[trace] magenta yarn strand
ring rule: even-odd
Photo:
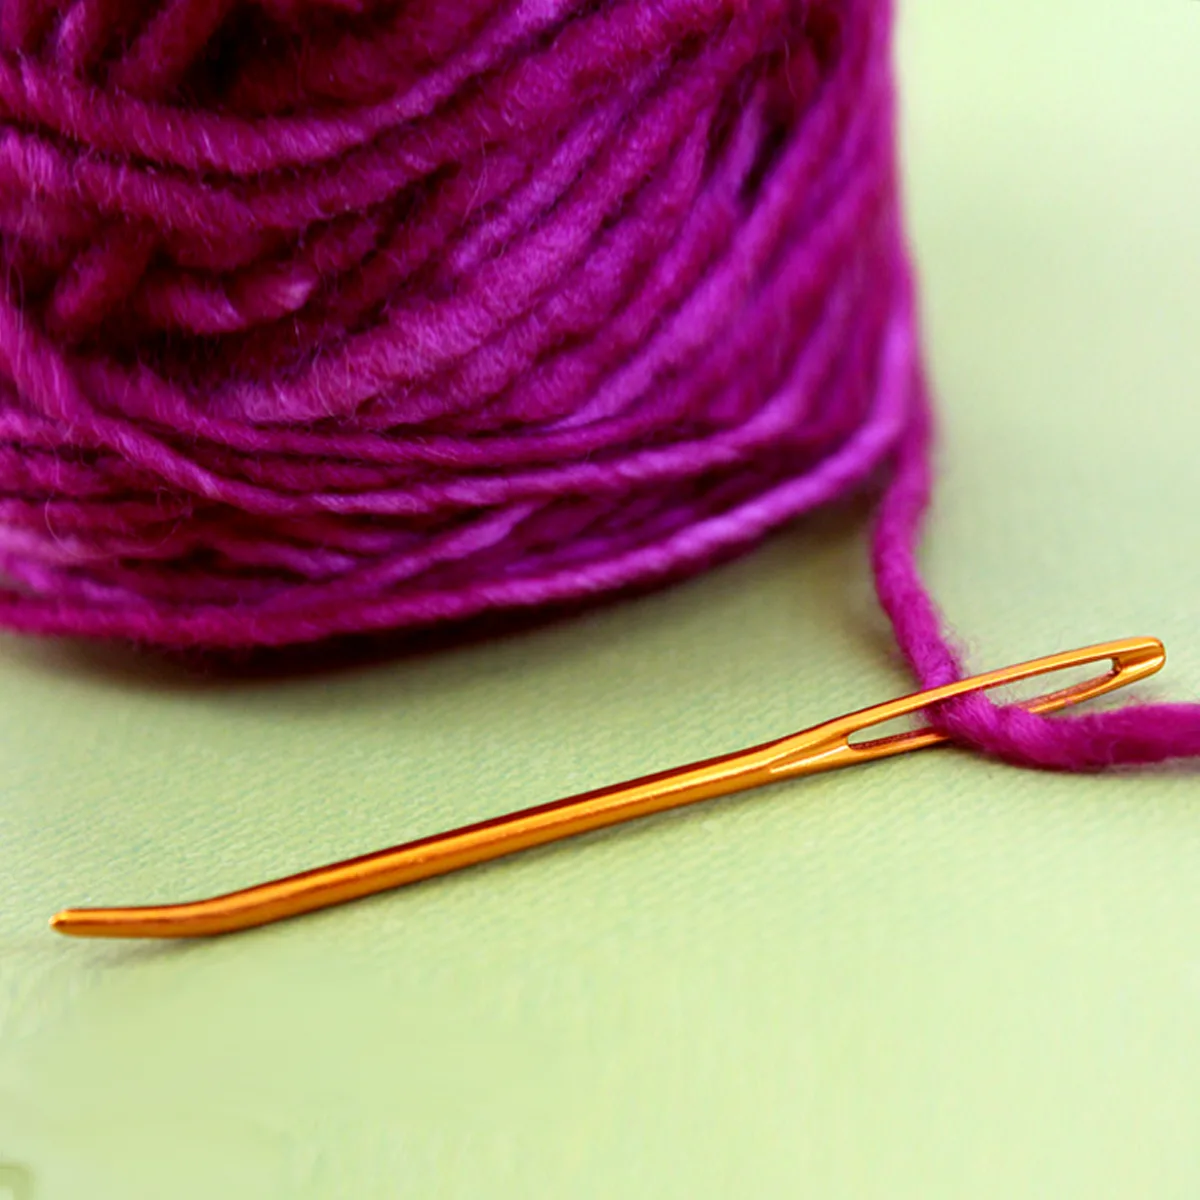
[[[1120,765],[1150,764],[1200,755],[1200,704],[1134,704],[1118,710],[1048,718],[1036,716],[1017,706],[998,706],[980,692],[939,707],[933,722],[961,743],[1019,765],[1060,770],[1085,771]],[[913,399],[912,418],[898,446],[893,476],[879,509],[873,545],[873,563],[878,594],[906,657],[923,687],[934,687],[966,676],[943,622],[920,577],[915,562],[920,523],[930,495],[929,449],[932,424],[923,375],[915,363],[909,382]]]
[[[170,649],[245,650],[448,625],[487,614],[571,606],[676,580],[745,550],[790,519],[882,482],[873,557],[879,595],[917,677],[931,686],[963,672],[914,563],[928,487],[930,420],[896,179],[890,4],[882,0],[108,0],[11,0],[0,14],[0,625],[34,634],[124,639]],[[973,697],[935,715],[959,742],[1023,764],[1072,770],[1200,754],[1200,711],[1175,705],[1044,720]]]

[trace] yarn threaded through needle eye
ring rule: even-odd
[[[15,0],[0,7],[0,227],[5,270],[0,312],[0,623],[28,632],[212,649],[287,645],[375,631],[435,628],[484,614],[575,603],[677,579],[752,546],[781,523],[885,479],[874,552],[880,598],[924,687],[963,674],[913,566],[916,535],[928,490],[929,417],[897,190],[890,4],[874,0],[243,0]],[[1047,721],[970,698],[939,713],[960,740],[1016,761],[1071,769],[1200,753],[1200,716],[1184,705]]]

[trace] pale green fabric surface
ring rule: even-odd
[[[1089,780],[1026,774],[950,752],[922,755],[708,806],[242,938],[174,948],[56,940],[44,921],[62,903],[152,902],[211,892],[790,730],[909,688],[872,601],[858,517],[818,520],[707,579],[558,628],[434,657],[287,683],[195,684],[137,659],[3,640],[0,655],[0,1198],[255,1197],[1186,1197],[1200,1191],[1200,776],[1184,769]],[[925,548],[932,583],[981,668],[1132,632],[1164,636],[1172,661],[1145,695],[1200,699],[1200,456],[1200,4],[1081,0],[1025,4],[908,0],[903,35],[911,221],[921,262],[931,357],[945,421],[938,503]]]

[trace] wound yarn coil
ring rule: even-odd
[[[0,8],[0,228],[6,285],[0,293],[0,606],[0,623],[19,630],[208,649],[281,646],[373,631],[429,628],[490,612],[569,604],[679,578],[747,548],[785,521],[885,478],[873,558],[880,597],[922,685],[936,687],[963,672],[913,566],[916,536],[928,492],[929,411],[921,369],[912,281],[897,199],[890,4],[885,0],[50,0],[7,0]],[[1047,720],[970,697],[938,714],[960,740],[1022,763],[1074,768],[1200,753],[1200,715],[1183,705]]]

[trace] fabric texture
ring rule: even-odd
[[[187,673],[154,654],[70,641],[0,636],[0,1179],[17,1200],[429,1200],[727,1200],[732,1196],[834,1200],[1193,1199],[1200,1191],[1200,816],[1195,768],[1185,764],[1093,775],[1021,771],[951,748],[779,785],[240,937],[189,946],[103,945],[54,937],[45,922],[62,905],[170,902],[213,893],[766,739],[910,690],[913,680],[874,598],[866,497],[791,524],[752,553],[676,586],[507,638],[278,679]],[[1147,700],[1200,698],[1197,441],[1200,82],[1200,5],[1083,0],[1007,5],[908,0],[900,8],[902,148],[930,374],[940,401],[936,481],[921,562],[976,671],[1122,635],[1157,634],[1168,646],[1167,670],[1136,689]]]

